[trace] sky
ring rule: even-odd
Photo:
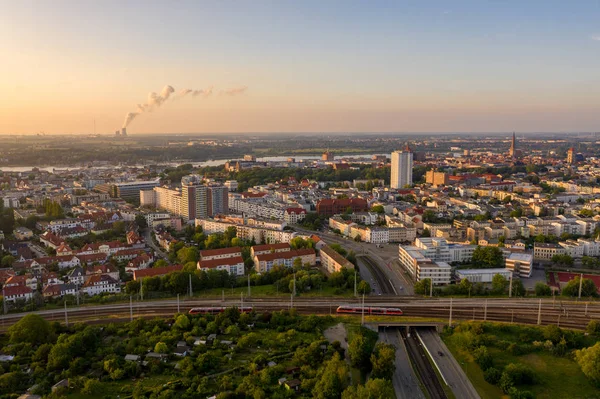
[[[109,133],[122,127],[127,112],[136,112],[137,104],[148,103],[148,94],[169,85],[176,91],[161,105],[137,116],[128,126],[128,133],[325,132],[557,132],[600,131],[600,0],[556,1],[362,1],[308,0],[184,1],[0,0],[0,134],[69,133]],[[180,97],[181,89],[210,90],[212,94]]]

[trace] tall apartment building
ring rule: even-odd
[[[181,191],[164,187],[156,187],[152,190],[140,191],[141,205],[149,205],[157,208],[166,210],[175,215],[180,216],[187,220],[192,220],[204,218],[218,214],[228,213],[228,189],[224,186],[206,186],[190,181],[182,183]]]
[[[197,218],[206,218],[208,215],[207,186],[192,184],[183,184],[181,194],[181,216],[188,220],[193,220]]]
[[[229,211],[229,192],[228,187],[224,186],[209,186],[207,192],[207,210],[208,216],[213,216],[219,214],[227,214]]]
[[[396,189],[402,188],[408,185],[412,185],[413,161],[413,153],[407,144],[403,151],[394,151],[391,155],[391,188]]]

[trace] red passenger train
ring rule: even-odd
[[[194,308],[190,309],[188,313],[192,315],[199,314],[216,314],[221,313],[225,311],[226,307],[197,307],[199,308]],[[253,308],[253,307],[249,306],[245,306],[243,307],[238,307],[237,309],[242,313],[247,313],[252,312]]]
[[[399,316],[403,314],[402,310],[398,308],[369,307],[364,307],[364,315],[394,315]],[[363,314],[363,307],[359,306],[340,306],[336,309],[338,314]]]

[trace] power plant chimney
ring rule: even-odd
[[[121,136],[126,137],[127,135],[126,129],[125,127],[121,129]]]

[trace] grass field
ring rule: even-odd
[[[537,384],[518,386],[522,390],[527,390],[533,393],[537,399],[560,399],[564,398],[583,399],[600,398],[600,389],[592,384],[585,376],[577,364],[570,355],[559,357],[547,352],[542,351],[519,355],[514,355],[504,350],[488,346],[488,351],[492,355],[495,367],[500,370],[509,363],[520,363],[528,366],[534,371],[537,378]],[[483,372],[474,359],[470,350],[464,348],[459,344],[454,335],[443,335],[443,339],[449,349],[463,368],[482,399],[508,398],[498,386],[492,385],[484,380]],[[519,339],[517,334],[498,332],[496,337],[518,343]]]

